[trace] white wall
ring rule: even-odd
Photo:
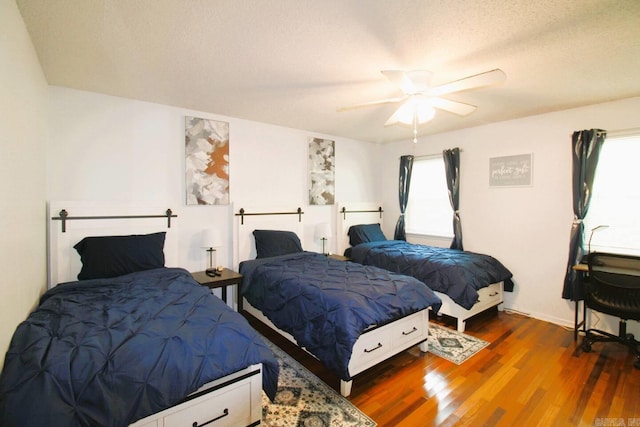
[[[305,210],[303,244],[304,249],[320,251],[320,242],[313,241],[313,227],[318,222],[330,222],[335,232],[335,206],[308,206],[307,195],[307,153],[309,136],[336,140],[336,198],[340,203],[375,199],[379,146],[368,143],[178,108],[57,87],[50,87],[49,119],[50,139],[47,180],[47,200],[135,202],[165,202],[179,215],[175,226],[179,228],[180,266],[191,270],[203,269],[207,255],[198,246],[200,230],[214,226],[222,230],[228,245],[217,252],[217,264],[232,266],[232,215],[241,207],[273,207],[279,210],[295,210],[298,206]],[[230,125],[230,193],[233,206],[186,206],[184,179],[184,115],[227,121]],[[330,251],[336,242],[328,241]]]
[[[625,100],[579,108],[471,128],[422,138],[415,144],[409,141],[386,144],[381,155],[388,160],[383,169],[383,197],[386,213],[384,222],[385,232],[392,235],[399,212],[397,197],[397,185],[400,154],[421,155],[439,153],[446,148],[461,147],[461,183],[460,206],[464,249],[490,254],[499,259],[513,272],[516,286],[514,293],[506,293],[505,306],[543,320],[573,326],[573,304],[561,298],[563,282],[568,253],[569,233],[573,218],[571,184],[571,135],[575,130],[601,128],[610,131],[640,127],[640,97]],[[520,188],[490,188],[488,184],[489,157],[533,153],[533,186]],[[602,319],[599,327],[606,323],[609,329],[617,330],[617,319]],[[637,322],[631,322],[630,329],[640,332]]]
[[[232,266],[232,213],[241,207],[268,206],[305,209],[305,229],[302,238],[305,249],[320,250],[320,243],[313,240],[313,225],[329,221],[335,227],[335,207],[312,207],[307,204],[307,139],[311,136],[336,139],[336,200],[342,203],[383,200],[386,213],[383,226],[387,235],[392,235],[399,212],[397,202],[398,157],[403,154],[422,155],[441,152],[444,148],[461,147],[461,211],[465,249],[491,254],[501,260],[514,274],[517,290],[506,295],[506,307],[545,320],[565,325],[573,325],[573,303],[561,298],[571,222],[571,168],[570,135],[575,130],[596,127],[611,130],[639,127],[640,122],[632,112],[640,110],[640,98],[631,99],[482,126],[423,138],[415,145],[409,141],[377,145],[194,111],[51,86],[49,110],[50,146],[47,179],[47,200],[143,201],[165,201],[179,213],[181,266],[193,270],[203,268],[206,258],[197,244],[200,230],[213,226],[226,229],[227,246],[218,252],[218,263]],[[234,206],[184,206],[183,132],[185,114],[230,122],[231,196]],[[490,188],[488,184],[488,158],[521,153],[533,153],[533,186],[524,188]],[[602,321],[608,330],[617,328],[615,320],[606,318]],[[327,249],[335,252],[335,237]]]
[[[14,0],[0,0],[0,150],[0,197],[2,201],[2,218],[0,224],[0,316],[0,366],[4,365],[4,358],[12,335],[18,323],[25,319],[36,303],[41,292],[46,288],[45,227],[45,192],[46,104],[46,82],[38,62],[36,54]]]

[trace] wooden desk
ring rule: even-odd
[[[588,265],[583,263],[581,263],[573,266],[573,268],[575,271],[584,272],[588,272]]]

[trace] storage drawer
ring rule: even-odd
[[[392,349],[392,340],[391,335],[388,330],[381,328],[364,334],[360,336],[359,340],[355,343],[352,354],[352,360],[356,359],[361,364],[367,364],[372,361],[384,359]]]
[[[177,411],[164,417],[164,427],[179,427],[196,425],[223,426],[236,426],[242,423],[251,411],[251,399],[249,399],[251,387],[250,382],[240,382],[230,387],[219,390],[215,392],[209,393],[205,399],[200,400],[192,405],[186,404],[183,410]]]
[[[428,320],[426,315],[422,313],[415,313],[398,321],[394,325],[392,346],[397,347],[409,346],[428,338],[426,331],[427,331],[427,324]]]
[[[490,307],[498,304],[503,301],[503,288],[502,283],[497,283],[481,289],[478,292],[479,295],[478,299],[479,301],[474,305],[474,309],[482,309]]]
[[[201,425],[220,426],[257,425],[261,418],[261,364],[255,364],[206,384],[191,395],[191,399],[151,415],[130,425],[130,427],[164,427]]]

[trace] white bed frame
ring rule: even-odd
[[[349,373],[352,377],[400,352],[417,345],[423,353],[428,350],[427,340],[428,336],[428,308],[418,312],[362,334],[355,344],[348,367]],[[296,214],[288,215],[265,215],[270,212],[287,212],[280,209],[271,209],[263,207],[255,208],[244,208],[244,212],[262,214],[257,216],[244,216],[242,220],[237,214],[234,223],[234,236],[235,248],[234,265],[237,270],[240,261],[256,258],[255,242],[252,232],[256,229],[264,229],[293,231],[301,238],[304,224]],[[264,315],[243,298],[244,310],[284,337],[299,346],[294,337],[288,333],[279,329]],[[351,395],[352,381],[340,380],[340,393],[345,397]],[[288,211],[294,212],[295,208]]]
[[[162,231],[166,231],[165,248],[165,265],[169,267],[178,267],[178,218],[171,218],[171,228],[168,227],[168,219],[164,216],[169,206],[154,204],[128,204],[73,202],[53,202],[48,203],[47,209],[48,261],[48,284],[49,288],[61,283],[76,280],[81,267],[80,258],[73,246],[84,237],[112,235],[145,234]],[[241,425],[255,425],[260,423],[262,415],[261,401],[262,397],[262,365],[258,363],[209,383],[187,397],[184,402],[135,422],[132,426],[139,427],[185,425],[202,425],[216,419],[216,425],[232,426]],[[65,223],[66,230],[62,233],[62,222],[59,218],[63,208],[70,218],[99,217],[90,219],[68,219]],[[140,216],[157,216],[161,217],[153,218],[140,218]],[[173,215],[178,215],[177,209],[172,209]],[[114,217],[126,216],[135,218],[109,218]]]
[[[502,304],[504,300],[503,289],[503,282],[498,282],[490,285],[478,291],[479,296],[477,302],[468,310],[457,304],[448,295],[435,291],[433,292],[442,299],[442,305],[439,313],[452,317],[457,319],[457,330],[464,333],[466,320],[480,313],[493,307],[498,306],[498,310],[502,310]],[[343,254],[346,249],[350,246],[348,234],[348,230],[352,225],[378,223],[382,223],[379,210],[383,204],[375,203],[353,203],[338,205],[337,230],[337,248],[338,254]],[[393,236],[386,236],[390,238]]]

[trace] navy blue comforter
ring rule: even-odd
[[[385,270],[349,262],[338,261],[317,253],[305,252],[242,262],[239,271],[244,275],[243,294],[253,307],[259,310],[279,328],[291,334],[301,346],[314,355],[343,380],[351,380],[348,367],[354,343],[363,332],[370,327],[384,324],[431,306],[437,313],[442,301],[428,288],[416,279],[391,273]]]
[[[74,426],[78,425],[123,426],[178,403],[188,395],[206,383],[256,363],[263,363],[263,388],[272,399],[277,387],[278,365],[273,354],[241,315],[232,310],[206,288],[197,284],[185,269],[161,268],[114,278],[81,281],[58,285],[43,295],[39,306],[17,329],[12,339],[0,380],[0,426]]]
[[[389,240],[364,243],[351,247],[345,254],[354,261],[362,264],[375,266],[417,278],[434,290],[446,294],[455,302],[466,309],[470,309],[478,299],[478,290],[491,284],[504,281],[504,290],[513,291],[512,273],[493,257],[481,254],[453,249],[414,244],[398,240]]]

